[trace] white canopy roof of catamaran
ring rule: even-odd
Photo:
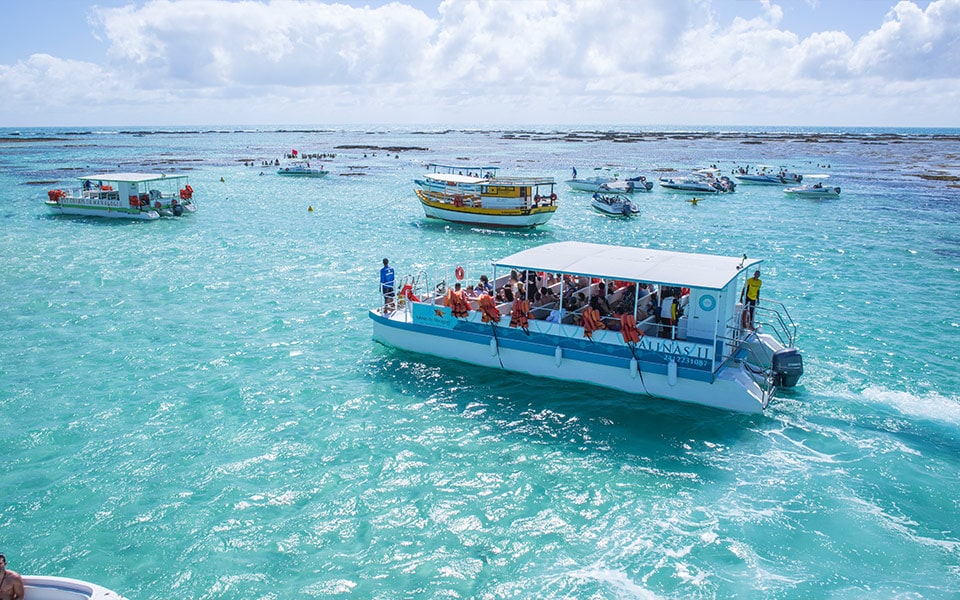
[[[188,176],[182,174],[176,175],[160,173],[106,173],[100,174],[84,176],[77,178],[81,180],[118,182],[131,183],[139,183],[156,181],[166,179],[184,179]]]
[[[612,280],[630,280],[682,287],[721,290],[739,274],[759,264],[762,260],[741,258],[606,245],[571,241],[547,244],[519,252],[493,263],[495,267],[503,268],[573,274]]]

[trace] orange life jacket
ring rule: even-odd
[[[512,307],[510,327],[519,327],[525,330],[528,326],[529,310],[529,302],[525,300],[521,300],[518,298],[514,300]]]
[[[466,318],[470,312],[469,304],[466,299],[463,290],[459,291],[451,289],[447,297],[446,305],[450,307],[452,315],[457,318]]]
[[[414,302],[420,302],[419,298],[412,293],[412,284],[405,284],[401,290],[400,296]]]
[[[592,333],[599,329],[606,329],[602,322],[599,311],[590,307],[585,307],[582,311],[582,318],[585,337],[592,339]]]
[[[625,343],[637,343],[642,335],[637,328],[635,319],[633,315],[627,313],[620,316],[621,330],[621,334]]]
[[[491,322],[498,323],[501,317],[500,313],[493,298],[489,294],[485,293],[478,297],[479,308],[482,314],[482,323]]]

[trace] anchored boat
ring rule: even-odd
[[[647,181],[646,176],[639,176],[623,179],[616,177],[593,176],[581,179],[570,179],[565,182],[570,188],[576,191],[595,192],[617,192],[621,193],[648,192],[652,191],[653,185],[653,181]]]
[[[432,170],[421,179],[415,179],[416,193],[423,207],[426,216],[452,222],[497,227],[535,227],[546,223],[557,210],[557,196],[554,190],[555,179],[547,177],[498,177],[496,167],[467,167],[443,165],[433,163],[428,166]]]
[[[640,208],[624,195],[620,194],[602,194],[596,191],[591,200],[591,206],[596,210],[609,216],[624,217],[629,217],[640,214]]]
[[[74,190],[50,190],[45,204],[53,213],[60,214],[146,220],[155,220],[163,216],[182,216],[196,211],[196,205],[193,199],[193,190],[186,175],[170,175],[154,173],[116,173],[79,177],[80,187]]]
[[[777,167],[765,165],[759,165],[754,167],[738,167],[734,172],[734,177],[742,183],[765,185],[775,185],[800,184],[803,179],[803,175],[791,171],[786,167],[783,166]]]
[[[677,177],[660,177],[659,182],[662,187],[681,192],[708,193],[714,194],[723,193],[731,193],[735,191],[736,185],[729,177],[720,175],[717,169],[708,168],[695,171],[689,175]]]
[[[821,183],[817,183],[812,185],[806,185],[798,187],[793,187],[784,189],[785,194],[798,197],[819,199],[822,198],[834,198],[839,197],[841,191],[840,187],[830,186],[825,186]]]
[[[430,280],[424,272],[402,278],[400,296],[369,312],[375,340],[400,349],[537,376],[588,383],[630,392],[743,412],[762,412],[779,389],[795,386],[803,372],[801,356],[795,347],[796,327],[783,305],[767,299],[753,310],[753,325],[739,300],[748,274],[762,261],[577,242],[564,242],[535,246],[492,263],[496,293],[517,287],[516,278],[536,280],[526,289],[549,291],[507,301],[486,295],[471,299],[452,284],[465,278],[463,267],[457,267],[455,276]],[[600,309],[605,306],[613,309],[605,315]]]
[[[321,168],[312,167],[309,161],[301,159],[296,159],[286,163],[277,170],[278,175],[286,176],[307,177],[325,177],[330,172]]]

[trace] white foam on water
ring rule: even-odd
[[[960,398],[956,395],[945,395],[935,392],[919,395],[908,392],[891,390],[881,387],[869,386],[862,391],[862,397],[872,402],[889,406],[908,416],[917,417],[953,424],[960,425]]]
[[[605,584],[615,593],[614,598],[629,598],[641,600],[659,600],[663,598],[633,581],[626,573],[620,570],[598,567],[591,567],[572,572],[568,575],[577,579],[595,581]]]

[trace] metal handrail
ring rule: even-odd
[[[764,306],[755,306],[753,311],[775,316],[777,322],[771,322],[765,321],[760,324],[769,325],[775,336],[782,345],[789,347],[795,347],[797,332],[797,326],[790,316],[786,308],[782,303],[766,299],[765,303],[772,304],[779,306],[781,310]]]

